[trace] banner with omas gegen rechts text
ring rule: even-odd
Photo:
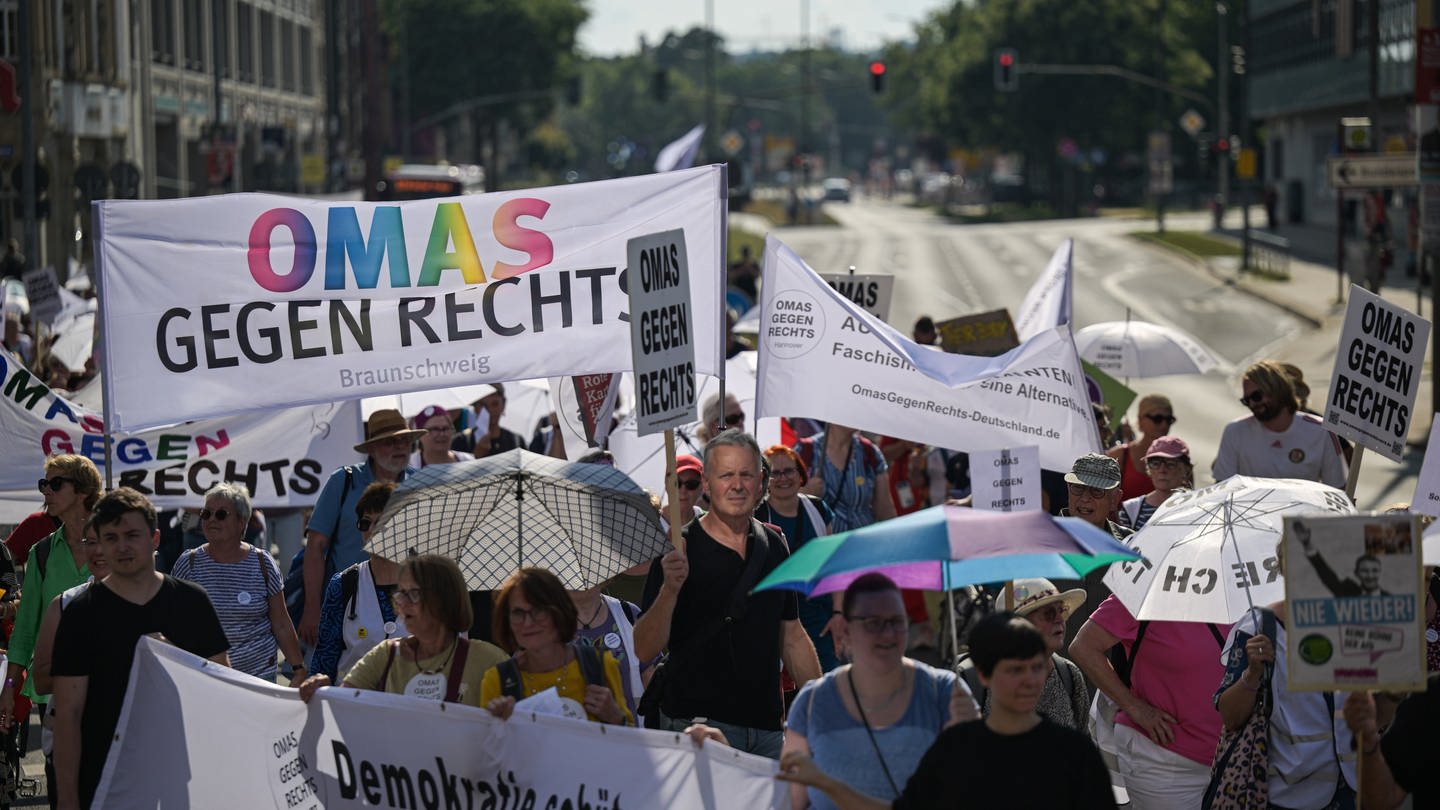
[[[146,637],[138,643],[125,702],[97,793],[96,810],[165,807],[310,810],[364,807],[461,810],[642,810],[649,808],[789,808],[788,785],[773,778],[778,766],[771,760],[708,742],[699,748],[688,736],[644,729],[608,727],[585,721],[517,714],[503,723],[481,709],[365,690],[321,689],[307,706],[293,690],[257,680]]]
[[[758,373],[757,410],[760,416],[805,416],[957,450],[1037,445],[1042,468],[1068,471],[1077,457],[1100,449],[1083,375],[1068,324],[1042,330],[1017,348],[999,357],[977,357],[940,352],[910,341],[832,289],[792,251],[773,237],[767,237],[759,337],[762,343]]]
[[[661,174],[565,186],[393,204],[317,201],[256,193],[169,201],[105,201],[96,203],[99,272],[106,365],[105,390],[112,429],[131,430],[245,411],[489,382],[629,370],[627,239],[659,230],[683,230],[696,300],[721,300],[724,288],[724,172],[713,166]],[[719,307],[698,307],[692,325],[698,374],[724,373]]]

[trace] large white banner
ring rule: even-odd
[[[294,691],[245,676],[146,637],[139,643],[122,714],[94,808],[176,807],[311,810],[355,807],[540,810],[637,810],[641,808],[788,808],[787,786],[775,779],[776,762],[710,743],[698,749],[688,737],[666,732],[614,727],[555,717],[518,715],[503,723],[479,709],[374,692],[336,689],[321,690],[307,706]]]
[[[193,422],[151,431],[113,434],[113,483],[139,490],[161,509],[201,506],[203,493],[217,482],[232,481],[247,485],[258,508],[312,506],[330,470],[361,460],[352,448],[361,438],[359,403],[354,401]],[[30,501],[37,509],[42,499],[35,487],[49,455],[72,452],[90,458],[103,472],[105,464],[104,426],[101,415],[65,399],[21,367],[10,354],[0,351],[0,459],[0,499]]]
[[[1056,326],[1071,324],[1073,316],[1073,240],[1067,239],[1055,252],[1045,269],[1027,293],[1015,318],[1016,333],[1022,342]]]
[[[946,448],[967,449],[1038,445],[1043,468],[1068,471],[1078,456],[1101,450],[1083,376],[1068,325],[1043,330],[1017,348],[999,357],[977,357],[942,352],[914,343],[833,290],[793,252],[773,237],[767,237],[762,302],[757,400],[758,415],[810,417]]]
[[[239,412],[486,382],[616,371],[630,369],[626,247],[629,238],[671,228],[683,231],[696,300],[719,300],[725,290],[723,168],[711,167],[568,186],[389,204],[319,201],[253,193],[169,201],[104,201],[95,203],[99,237],[97,252],[107,369],[106,396],[114,429],[131,430]],[[701,307],[694,312],[697,372],[721,374],[724,325],[717,307]]]

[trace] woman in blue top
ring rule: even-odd
[[[793,554],[811,539],[829,534],[833,511],[822,499],[800,492],[809,481],[809,469],[794,450],[782,445],[774,445],[763,452],[770,467],[766,500],[756,508],[755,518],[780,528]],[[838,623],[839,600],[828,596],[806,599],[800,602],[800,620],[815,647],[823,671],[833,670],[839,663],[833,640],[833,624]]]
[[[863,794],[896,798],[930,746],[945,727],[981,717],[968,688],[949,671],[938,670],[904,657],[908,626],[906,610],[898,586],[884,575],[872,573],[859,577],[845,591],[842,604],[843,620],[837,628],[852,652],[853,662],[807,684],[798,694],[790,710],[782,753],[796,751],[808,754],[825,773],[844,774],[844,781]],[[831,808],[835,805],[820,791],[791,785],[793,808]]]

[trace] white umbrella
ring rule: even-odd
[[[1423,564],[1427,566],[1440,566],[1440,521],[1433,524],[1425,530],[1422,536],[1422,550]]]
[[[1220,362],[1211,350],[1187,333],[1177,328],[1130,320],[1099,323],[1086,327],[1075,334],[1076,349],[1080,357],[1113,376],[1142,378],[1176,374],[1204,374],[1220,366]]]
[[[1206,488],[1174,495],[1155,512],[1145,527],[1126,541],[1144,556],[1144,561],[1111,566],[1103,581],[1138,619],[1193,621],[1224,624],[1234,622],[1250,607],[1283,599],[1284,585],[1276,559],[1276,547],[1282,533],[1282,517],[1289,515],[1354,515],[1353,505],[1341,490],[1310,481],[1235,476]]]

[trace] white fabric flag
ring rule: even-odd
[[[699,124],[679,138],[663,147],[658,154],[655,165],[655,172],[660,173],[692,167],[705,131],[705,124]]]
[[[1083,376],[1068,325],[1045,330],[999,357],[976,357],[940,352],[910,341],[833,290],[791,250],[771,236],[766,243],[756,412],[761,416],[811,417],[896,437],[960,450],[1037,444],[1042,468],[1067,471],[1079,455],[1101,450]]]
[[[351,401],[196,421],[143,432],[113,434],[112,477],[115,485],[136,488],[161,509],[201,506],[204,493],[214,484],[231,481],[247,485],[257,508],[313,506],[330,471],[344,464],[356,463],[360,456],[352,448],[362,437],[359,403]],[[63,397],[15,363],[11,355],[0,352],[0,448],[0,499],[25,501],[37,509],[41,499],[35,484],[48,456],[70,452],[90,458],[105,473],[104,423],[101,414]]]
[[[187,419],[489,382],[620,371],[631,367],[627,257],[628,239],[661,231],[683,229],[692,287],[698,300],[720,300],[725,291],[723,168],[709,167],[574,185],[390,204],[329,201],[244,193],[171,201],[104,201],[95,203],[108,415],[116,430],[144,429]],[[725,325],[718,307],[702,307],[692,314],[697,372],[721,374]]]
[[[246,676],[147,637],[139,641],[123,708],[94,804],[95,809],[153,807],[314,809],[323,808],[588,808],[592,810],[636,810],[643,808],[788,808],[788,787],[774,778],[776,762],[713,744],[698,747],[685,735],[518,713],[504,723],[478,708],[362,690],[322,689],[306,705],[293,690]]]
[[[1057,326],[1071,324],[1073,319],[1073,240],[1067,239],[1055,252],[1043,272],[1027,293],[1017,313],[1015,324],[1018,339],[1022,342]]]

